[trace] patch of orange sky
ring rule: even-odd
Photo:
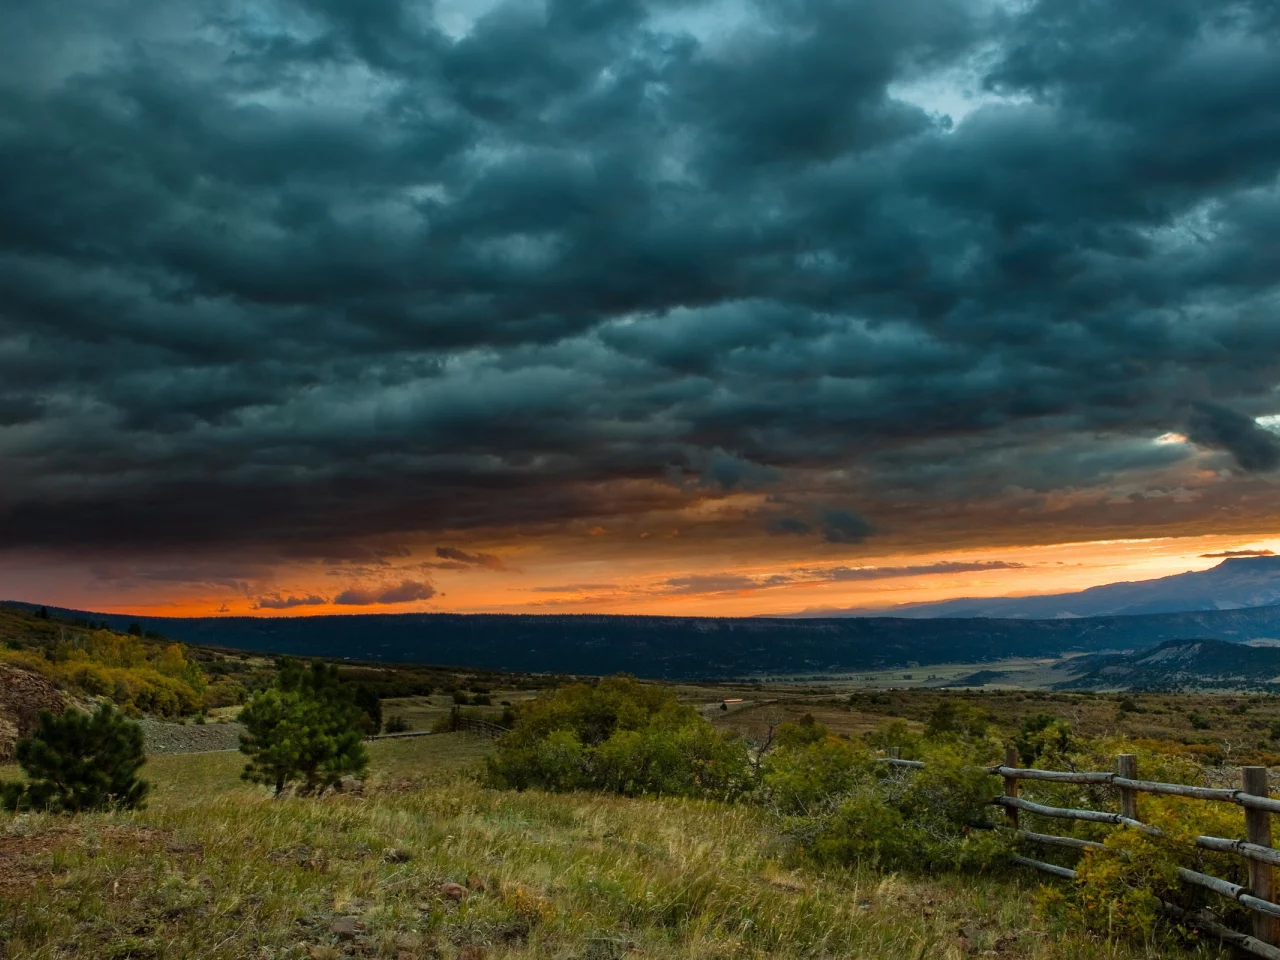
[[[537,548],[517,557],[507,570],[472,569],[437,571],[430,577],[438,592],[431,600],[407,604],[349,607],[330,603],[279,610],[257,609],[253,597],[224,591],[196,595],[184,590],[161,595],[126,592],[96,596],[39,597],[34,600],[107,612],[131,612],[161,616],[206,616],[220,614],[267,616],[446,611],[455,612],[595,613],[730,616],[792,614],[804,611],[878,608],[959,597],[996,597],[1066,592],[1117,581],[1150,579],[1213,566],[1222,560],[1202,555],[1232,550],[1280,550],[1280,534],[1245,540],[1237,535],[1107,540],[1032,546],[1011,546],[878,556],[873,559],[739,563],[682,560],[666,563],[652,556],[596,559],[537,557]],[[906,567],[958,561],[1019,563],[1020,567],[835,582],[817,580],[820,571],[834,567]],[[711,575],[762,580],[780,575],[794,578],[793,582],[753,589],[725,589],[683,593],[668,580]],[[322,581],[313,570],[299,568],[281,572],[272,589],[281,596],[314,594],[330,598],[338,592],[332,579]]]

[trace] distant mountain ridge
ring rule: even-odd
[[[1280,604],[1280,555],[1241,558],[1230,558],[1207,570],[1193,571],[1150,580],[1110,583],[1071,593],[1021,597],[989,598],[964,598],[871,611],[860,615],[883,616],[888,615],[907,618],[974,617],[1034,619],[1128,615],[1250,608]]]
[[[1280,639],[1280,605],[1252,609],[1054,620],[862,618],[799,619],[781,618],[699,618],[590,615],[387,614],[266,618],[244,617],[161,618],[49,608],[58,616],[103,621],[122,631],[132,622],[184,642],[259,652],[390,662],[430,663],[529,672],[608,674],[622,671],[649,678],[679,679],[820,674],[1028,657],[1145,649],[1166,641],[1191,637],[1209,637],[1231,642]]]

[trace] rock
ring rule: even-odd
[[[483,878],[476,874],[472,874],[467,877],[466,885],[469,890],[477,892],[485,892],[488,888]]]
[[[457,960],[486,960],[487,954],[487,950],[481,946],[464,946],[458,951]]]
[[[338,785],[338,790],[343,793],[359,795],[363,793],[364,789],[364,780],[357,778],[348,776],[342,778]]]
[[[383,855],[383,861],[390,863],[406,863],[412,859],[412,855],[407,849],[397,847],[395,848],[388,848]]]
[[[451,882],[443,883],[439,888],[439,893],[443,896],[454,901],[461,901],[467,897],[468,893],[467,888],[459,884]]]
[[[330,925],[330,932],[341,939],[354,939],[365,926],[356,916],[344,916],[333,920]]]
[[[34,732],[41,709],[60,715],[72,701],[49,681],[35,673],[12,667],[0,665],[0,763],[12,760],[16,741]]]

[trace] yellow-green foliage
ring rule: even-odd
[[[823,812],[794,820],[793,831],[803,848],[820,862],[848,865],[862,864],[907,872],[936,872],[942,870],[985,870],[1002,863],[1010,849],[1007,833],[993,829],[990,801],[994,782],[971,753],[947,745],[933,747],[926,752],[926,766],[918,771],[884,765],[863,764],[857,781],[829,799]]]
[[[747,747],[739,738],[721,734],[689,707],[679,705],[670,690],[624,677],[610,677],[595,685],[575,684],[528,702],[517,712],[515,729],[505,737],[487,768],[490,785],[519,789],[534,787],[551,790],[598,789],[630,795],[668,795],[731,798],[750,788]]]
[[[793,747],[781,747],[767,756],[763,764],[764,798],[783,814],[809,816],[818,814],[868,780],[873,769],[870,751],[861,744],[828,736],[819,742]]]
[[[178,716],[196,712],[202,706],[202,697],[207,685],[205,675],[198,664],[187,658],[182,645],[149,643],[137,637],[103,630],[73,632],[68,639],[58,641],[46,655],[29,650],[0,650],[0,661],[34,671],[75,692],[97,697],[107,697],[130,713],[146,712],[161,716]]]
[[[1041,897],[1041,906],[1047,913],[1087,929],[1136,938],[1148,937],[1161,921],[1161,900],[1189,910],[1206,906],[1243,922],[1243,910],[1207,891],[1178,880],[1177,867],[1184,867],[1240,884],[1247,883],[1247,867],[1241,858],[1196,848],[1192,839],[1197,835],[1244,838],[1244,811],[1235,805],[1171,796],[1140,794],[1139,819],[1164,831],[1164,837],[1155,837],[1136,830],[1093,823],[1042,818],[1023,812],[1021,825],[1032,831],[1067,835],[1102,842],[1105,848],[1079,854],[1036,847],[1028,850],[1033,856],[1075,867],[1078,876],[1074,885],[1053,888]],[[1205,769],[1187,757],[1115,738],[1074,739],[1071,752],[1046,751],[1035,766],[1055,769],[1108,770],[1119,753],[1135,753],[1141,779],[1206,786]],[[1103,810],[1116,810],[1115,789],[1106,786],[1023,781],[1023,796],[1048,805]]]

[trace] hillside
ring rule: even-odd
[[[274,798],[237,778],[243,759],[236,752],[154,757],[143,771],[157,786],[146,810],[136,813],[82,815],[72,820],[30,819],[20,827],[1,813],[0,850],[0,939],[11,957],[162,957],[178,960],[393,958],[397,960],[626,960],[722,960],[771,957],[786,960],[992,957],[1004,960],[1219,958],[1215,945],[1184,951],[1166,938],[1135,946],[1078,931],[1059,931],[1025,907],[1041,880],[1029,872],[913,879],[887,875],[870,866],[841,870],[813,867],[788,856],[785,832],[763,809],[710,802],[480,790],[465,776],[491,748],[489,741],[458,734],[374,743],[364,797]]]
[[[192,645],[365,661],[444,664],[495,670],[603,675],[623,671],[650,678],[721,678],[867,670],[948,662],[982,662],[1017,656],[1053,656],[1065,653],[1134,650],[1193,635],[1232,641],[1280,638],[1280,605],[1250,609],[1054,620],[858,618],[800,619],[764,618],[699,618],[585,615],[399,614],[261,618],[247,617],[161,618],[56,610],[57,615],[103,620],[122,630],[132,622]]]
[[[1055,685],[1060,689],[1115,689],[1138,690],[1217,689],[1259,689],[1280,691],[1280,648],[1229,643],[1213,639],[1186,639],[1167,642],[1135,654],[1089,658],[1082,673],[1072,679]]]
[[[1240,609],[1280,604],[1280,556],[1227,558],[1208,570],[1187,572],[1149,580],[1111,583],[1075,592],[1022,597],[964,598],[896,607],[891,610],[867,611],[849,611],[853,615],[891,615],[912,618],[992,617],[997,618],[1042,619]]]

